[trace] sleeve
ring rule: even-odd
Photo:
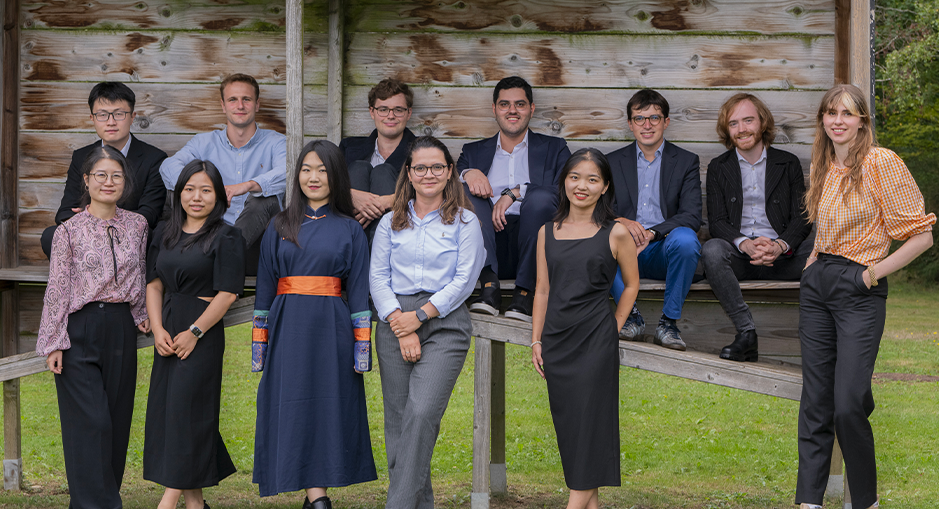
[[[198,155],[201,151],[201,147],[200,136],[196,135],[186,145],[172,156],[163,160],[160,166],[160,173],[165,189],[171,190],[175,189],[176,183],[182,170],[185,165],[194,160],[199,158]]]
[[[560,148],[556,157],[556,162],[554,172],[553,184],[555,188],[557,187],[562,170],[567,161],[571,157],[571,152],[565,140],[562,139]]]
[[[166,158],[166,154],[158,150],[153,150],[153,157],[143,164],[136,170],[146,172],[146,177],[143,191],[141,193],[136,212],[142,215],[146,220],[150,228],[154,228],[162,215],[167,193],[167,189],[165,186],[160,173],[161,164]]]
[[[131,311],[135,325],[138,325],[148,318],[146,307],[146,282],[149,227],[141,215],[137,224],[139,239],[136,249],[137,269],[134,276],[137,281],[131,296]]]
[[[162,248],[163,234],[167,223],[161,222],[154,231],[151,237],[147,251],[147,260],[145,280],[148,284],[159,277],[157,270],[157,261]]]
[[[378,318],[387,322],[387,316],[401,307],[391,286],[391,269],[392,241],[391,237],[394,233],[391,228],[391,220],[393,212],[388,212],[380,221],[373,237],[369,276],[369,282],[370,292],[378,314]]]
[[[369,266],[369,260],[368,245],[364,231],[356,222],[350,230],[352,234],[351,268],[347,282],[347,293],[351,316],[351,323],[355,340],[354,345],[354,369],[361,372],[371,371],[371,313],[368,306]]]
[[[888,235],[895,240],[905,240],[914,235],[932,230],[932,226],[936,221],[935,213],[925,214],[924,199],[919,188],[902,159],[891,151],[883,150],[878,161],[877,168],[880,177],[874,180],[879,184],[875,190],[879,195],[884,223]]]
[[[258,372],[263,371],[268,345],[268,317],[270,308],[276,295],[276,289],[278,277],[276,273],[276,242],[278,242],[277,234],[272,223],[265,232],[262,239],[256,285],[255,308],[253,316],[252,339],[252,372]]]
[[[58,209],[55,216],[55,223],[60,224],[76,214],[71,209],[79,207],[83,193],[82,188],[83,183],[81,175],[81,166],[83,162],[78,151],[73,151],[71,161],[67,171],[65,189]]]
[[[710,234],[713,238],[719,238],[732,243],[739,248],[739,243],[746,238],[739,229],[731,226],[729,212],[726,206],[725,191],[733,192],[729,189],[725,189],[717,177],[720,172],[718,160],[714,159],[708,166],[706,180],[708,227]]]
[[[224,227],[218,232],[215,242],[215,252],[213,272],[213,290],[228,292],[241,296],[244,292],[245,272],[245,241],[239,230],[232,227]]]
[[[65,350],[70,348],[70,339],[67,332],[69,306],[71,299],[70,291],[73,285],[72,264],[73,255],[70,239],[70,233],[65,225],[61,225],[55,230],[50,258],[48,285],[45,294],[36,348],[38,356],[46,356],[56,350]]]
[[[286,178],[287,170],[286,161],[287,157],[286,150],[286,137],[275,132],[270,133],[276,137],[271,146],[271,170],[250,179],[258,183],[262,190],[262,195],[266,197],[278,195],[284,195],[286,191]]]
[[[466,143],[462,148],[461,153],[458,159],[456,164],[457,172],[459,173],[461,181],[462,181],[464,171],[470,168],[472,168],[470,159],[467,155],[467,149],[471,143]]]
[[[677,227],[687,227],[697,232],[701,226],[702,212],[702,197],[700,177],[700,167],[699,156],[690,153],[691,157],[690,163],[682,177],[681,187],[678,202],[678,209],[676,213],[658,225],[652,228],[663,234],[667,234]]]
[[[782,232],[777,232],[780,238],[788,247],[790,251],[794,252],[808,236],[811,232],[812,226],[808,221],[807,214],[803,203],[806,192],[805,181],[800,160],[793,156],[791,162],[787,166],[790,191],[789,196],[790,200],[789,209],[791,215],[787,228]]]
[[[454,309],[464,302],[471,294],[485,261],[485,250],[478,218],[473,214],[464,210],[462,219],[468,222],[459,224],[457,265],[453,279],[440,290],[430,297],[429,301],[437,308],[441,317],[445,317]]]

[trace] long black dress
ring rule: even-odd
[[[615,319],[609,301],[609,292],[618,267],[610,249],[609,239],[612,223],[606,224],[592,238],[561,240],[555,238],[553,222],[545,226],[545,250],[550,288],[545,323],[542,335],[542,354],[549,398],[566,483],[571,490],[587,490],[603,486],[620,486],[618,403],[618,338]]]
[[[219,419],[222,370],[225,344],[224,325],[222,320],[205,332],[185,361],[174,355],[163,357],[155,349],[146,417],[143,465],[145,479],[176,489],[194,489],[217,485],[223,479],[236,471],[219,432]],[[155,231],[148,253],[147,282],[159,277],[164,286],[163,325],[172,338],[188,329],[210,304],[197,297],[213,297],[220,291],[242,294],[244,285],[244,240],[239,230],[226,224],[217,233],[208,254],[198,245],[181,249],[190,235],[183,232],[179,241],[171,250],[163,247],[163,233],[166,223],[162,223]]]

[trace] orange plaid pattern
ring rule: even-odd
[[[887,256],[891,239],[905,240],[914,235],[931,230],[936,218],[935,213],[925,214],[923,196],[912,176],[903,162],[893,151],[880,147],[875,147],[870,150],[863,163],[861,192],[851,192],[844,201],[840,185],[848,170],[831,165],[827,174],[818,210],[817,233],[812,257],[820,252],[839,255],[866,266],[876,263]]]

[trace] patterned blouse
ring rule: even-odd
[[[873,147],[863,161],[861,192],[851,192],[844,201],[840,185],[849,169],[831,165],[827,174],[818,210],[816,238],[812,257],[819,252],[842,256],[865,266],[875,264],[887,256],[891,240],[905,240],[914,235],[931,230],[936,218],[935,213],[925,214],[923,197],[916,183],[904,163],[894,152],[882,147]]]
[[[114,217],[109,220],[102,220],[90,214],[87,209],[61,224],[55,231],[51,253],[48,285],[45,294],[36,350],[38,355],[45,356],[54,351],[69,349],[71,345],[67,330],[69,314],[74,313],[90,302],[129,303],[135,324],[141,324],[147,317],[145,302],[145,287],[146,253],[149,225],[141,215],[118,208]]]

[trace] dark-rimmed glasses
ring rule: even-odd
[[[99,112],[93,113],[93,117],[100,122],[108,122],[109,117],[113,117],[115,121],[121,121],[125,120],[127,116],[130,112],[126,111],[116,111],[112,112]]]
[[[95,172],[91,174],[98,183],[106,183],[109,178],[114,185],[119,185],[123,182],[125,177],[123,173],[118,173],[108,174],[104,172]]]
[[[402,117],[407,113],[410,108],[400,107],[389,108],[384,106],[378,107],[372,107],[371,109],[375,111],[380,117],[386,117],[393,112],[395,117]]]
[[[638,125],[644,125],[647,119],[649,121],[651,126],[656,126],[662,121],[663,117],[659,115],[652,115],[648,116],[633,116],[631,121]]]
[[[415,175],[419,177],[424,177],[427,173],[429,169],[434,176],[439,177],[443,175],[445,170],[449,167],[449,165],[439,164],[435,164],[431,166],[420,165],[414,166],[409,166],[410,170],[414,172]]]

